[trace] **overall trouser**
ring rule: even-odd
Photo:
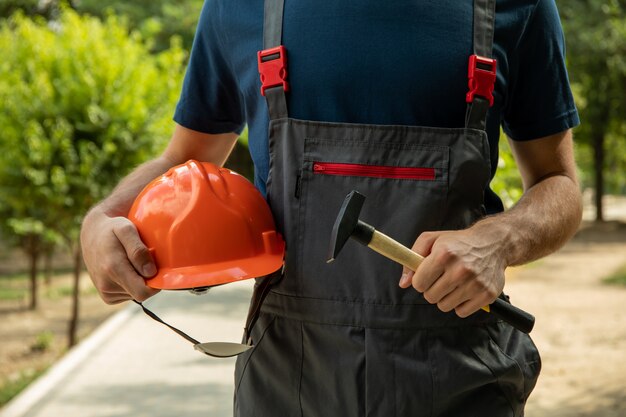
[[[483,196],[490,179],[490,151],[485,126],[489,101],[477,95],[469,105],[464,128],[440,128],[409,126],[333,123],[291,119],[288,114],[285,50],[281,49],[283,0],[265,0],[264,48],[271,53],[259,56],[260,65],[278,59],[283,84],[263,88],[270,116],[269,133],[270,161],[267,196],[279,230],[285,238],[287,250],[283,274],[270,286],[251,336],[255,347],[238,358],[235,375],[235,416],[317,416],[321,417],[378,416],[522,416],[525,402],[535,384],[541,366],[538,352],[528,336],[480,311],[463,320],[454,313],[443,313],[412,288],[402,289],[397,286],[403,267],[354,242],[348,242],[336,262],[326,264],[332,225],[348,191],[357,190],[367,197],[360,218],[409,247],[423,231],[464,229],[485,215]],[[476,0],[474,6],[474,54],[491,58],[496,0]]]

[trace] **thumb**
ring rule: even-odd
[[[129,220],[125,218],[120,218],[119,224],[114,227],[113,231],[124,248],[128,258],[136,271],[145,278],[149,278],[153,276],[158,272],[154,261],[148,249],[142,241],[134,224]]]
[[[399,282],[399,286],[402,288],[407,288],[411,286],[413,275],[414,277],[414,271],[412,271],[406,267],[403,267],[402,275]]]

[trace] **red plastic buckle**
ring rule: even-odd
[[[264,50],[258,52],[258,68],[260,75],[260,79],[262,84],[261,89],[261,94],[265,97],[265,89],[282,85],[285,91],[289,91],[289,85],[286,80],[287,76],[286,57],[286,50],[284,46],[281,45],[276,47]]]
[[[468,81],[469,91],[466,96],[466,102],[470,103],[473,101],[475,94],[489,100],[490,108],[494,102],[493,92],[495,84],[497,63],[495,59],[486,58],[474,54],[470,56],[469,60],[468,75]]]

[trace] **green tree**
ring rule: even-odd
[[[154,50],[158,51],[168,48],[171,36],[178,36],[182,38],[184,48],[190,50],[202,6],[204,0],[135,0],[131,1],[125,0],[74,0],[75,6],[80,13],[86,13],[103,18],[110,12],[126,17],[131,28],[138,29],[145,35],[154,39]]]
[[[32,311],[38,308],[38,275],[40,258],[53,251],[59,239],[57,234],[53,230],[46,228],[43,222],[30,215],[32,211],[25,200],[14,195],[10,195],[3,189],[0,195],[0,215],[5,220],[0,223],[2,232],[3,244],[19,247],[27,257],[29,265],[28,269],[30,290],[30,300],[29,307]]]
[[[568,0],[559,2],[566,37],[568,44],[568,64],[571,80],[574,86],[582,121],[581,127],[577,131],[577,140],[587,148],[578,151],[582,162],[593,161],[593,183],[595,190],[596,220],[603,221],[603,209],[602,198],[606,190],[613,192],[625,192],[626,185],[626,112],[626,0]],[[587,180],[587,176],[583,175],[583,180]]]
[[[73,7],[73,2],[76,0],[0,0],[0,17],[8,17],[19,10],[26,15],[31,16],[41,16],[50,19],[57,17],[61,9],[61,2],[68,7]]]
[[[110,13],[126,18],[130,30],[138,30],[147,38],[151,39],[151,49],[158,52],[169,48],[171,36],[179,36],[182,40],[184,49],[190,50],[202,6],[204,0],[49,0],[0,0],[0,18],[9,16],[18,10],[29,16],[39,15],[49,19],[57,19],[62,7],[71,7],[79,13],[95,16],[104,20]]]
[[[88,208],[109,193],[120,178],[138,164],[162,150],[172,129],[171,114],[179,93],[184,53],[176,41],[167,51],[151,55],[141,35],[131,31],[114,16],[109,16],[104,23],[96,18],[80,16],[68,8],[60,14],[53,26],[42,20],[33,21],[19,14],[0,25],[0,49],[3,53],[0,70],[0,209],[3,218],[15,224],[42,225],[30,229],[40,232],[50,229],[60,236],[74,257],[74,299],[69,334],[69,343],[74,344],[78,315],[78,286],[82,262],[79,241],[80,223]]]
[[[37,14],[39,9],[38,6],[40,0],[3,0],[0,4],[0,17],[7,17],[9,16],[18,10],[20,10],[27,14]]]

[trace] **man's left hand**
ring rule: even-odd
[[[504,286],[504,271],[507,266],[502,251],[502,238],[501,231],[490,227],[482,227],[479,223],[468,229],[456,231],[423,232],[418,238],[411,249],[424,256],[424,260],[415,273],[405,268],[399,286],[406,289],[412,285],[414,289],[422,293],[427,301],[438,306],[443,312],[455,311],[458,316],[466,317],[494,301],[502,291]]]

